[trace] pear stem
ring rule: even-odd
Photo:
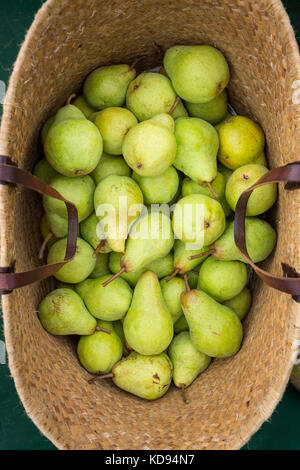
[[[184,384],[183,384],[180,386],[181,390],[182,398],[185,404],[189,404],[190,402],[191,401],[187,399],[185,391],[186,389]]]
[[[188,276],[186,272],[184,275],[184,279],[186,288],[186,292],[190,292],[191,289],[190,288],[188,281]]]
[[[76,98],[77,95],[74,93],[72,94],[68,97],[68,98],[66,102],[66,105],[70,105],[72,100],[75,98]]]
[[[199,254],[194,255],[189,257],[189,260],[197,259],[207,255],[211,255],[215,253],[215,249],[213,248],[212,248],[207,251],[203,252]]]
[[[176,108],[178,104],[180,101],[180,97],[177,97],[174,103],[169,111],[169,115],[173,115],[172,114]]]
[[[104,333],[111,334],[111,331],[108,329],[96,326],[95,331],[106,332]]]
[[[47,244],[54,236],[51,232],[50,232],[46,238],[44,240],[42,244],[39,252],[38,257],[41,260],[43,258],[44,254]]]
[[[106,240],[101,240],[94,252],[93,255],[95,257],[97,256],[101,249],[105,247],[107,242]]]
[[[177,268],[171,275],[164,280],[164,282],[168,282],[172,279],[179,273],[179,269]]]
[[[218,199],[219,197],[219,196],[214,189],[211,183],[209,182],[206,183],[209,189],[215,198]]]
[[[119,277],[122,273],[126,272],[126,268],[125,266],[121,268],[119,272],[115,274],[109,279],[102,284],[103,286],[104,287],[105,287],[114,280]]]
[[[109,378],[113,378],[114,376],[114,375],[111,371],[111,373],[100,375],[99,375],[95,377],[94,377],[87,382],[90,383],[90,384],[95,382],[95,381],[104,379]]]
[[[141,60],[147,56],[143,55],[139,57],[140,58],[135,59],[133,63],[131,65],[129,69],[131,71],[133,70],[137,63],[141,61]]]

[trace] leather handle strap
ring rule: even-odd
[[[253,191],[257,188],[270,183],[276,183],[284,181],[289,182],[300,182],[300,163],[296,162],[280,167],[272,169],[261,178],[253,185],[241,194],[236,207],[234,223],[234,234],[235,242],[239,250],[245,259],[252,267],[256,273],[265,283],[271,287],[281,291],[295,296],[300,294],[300,277],[281,277],[270,274],[254,264],[250,258],[246,247],[245,232],[245,218],[248,199]]]
[[[9,272],[11,268],[2,268],[0,271],[0,289],[3,293],[7,293],[13,289],[21,287],[46,278],[56,273],[63,265],[72,260],[76,252],[76,244],[78,228],[78,216],[76,206],[62,196],[54,189],[34,175],[15,166],[11,163],[9,157],[4,156],[0,156],[0,183],[5,184],[17,184],[27,188],[52,197],[65,203],[68,215],[68,223],[67,246],[64,260],[56,263],[40,266],[26,272],[16,273]]]

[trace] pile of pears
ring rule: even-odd
[[[42,126],[41,137],[45,157],[36,164],[33,172],[77,207],[79,224],[75,257],[56,273],[57,288],[46,296],[39,305],[38,313],[42,326],[52,335],[79,335],[77,351],[80,364],[95,377],[90,380],[109,379],[119,388],[144,399],[155,400],[165,395],[172,381],[183,392],[207,368],[213,359],[233,356],[240,350],[243,336],[242,321],[250,310],[252,297],[249,287],[249,268],[234,242],[234,213],[240,194],[269,171],[264,151],[266,138],[260,125],[247,117],[229,114],[227,87],[230,76],[228,63],[220,51],[209,45],[178,45],[167,49],[162,67],[136,75],[135,64],[102,66],[93,71],[84,82],[82,95],[67,99],[66,104]],[[246,216],[246,245],[251,258],[256,264],[268,257],[276,245],[276,232],[264,218],[258,218],[276,202],[277,188],[274,183],[256,189],[249,198]],[[47,250],[47,263],[55,263],[64,259],[67,244],[68,218],[65,203],[44,195],[43,202],[45,213],[41,221],[42,246],[39,255],[42,260]],[[118,219],[126,222],[113,233],[106,230],[107,219],[104,212],[98,209],[108,204],[114,208]],[[119,205],[126,198],[127,206]]]

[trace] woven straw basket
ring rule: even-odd
[[[146,55],[137,68],[139,72],[161,63],[163,50],[174,44],[212,44],[225,54],[231,68],[230,101],[237,111],[259,121],[265,131],[268,143],[267,154],[271,168],[298,160],[300,140],[300,105],[293,104],[294,81],[300,78],[299,55],[292,28],[281,2],[274,0],[201,0],[110,0],[48,0],[39,11],[22,47],[9,85],[1,128],[1,153],[9,156],[18,167],[30,170],[41,155],[38,139],[41,124],[60,107],[72,92],[78,92],[86,75],[100,64],[129,63],[137,57]],[[235,357],[214,361],[210,368],[193,383],[189,390],[190,405],[183,404],[179,391],[174,388],[163,398],[155,402],[147,402],[119,390],[107,380],[92,386],[86,382],[90,375],[80,366],[75,353],[76,344],[73,339],[51,336],[42,327],[35,313],[39,302],[53,287],[52,279],[18,289],[3,297],[5,335],[10,367],[18,392],[28,414],[41,431],[60,449],[239,449],[271,414],[282,395],[292,367],[293,343],[297,336],[297,304],[291,296],[272,289],[256,278],[253,307],[245,323],[245,336],[241,350]],[[38,264],[37,255],[40,245],[39,224],[42,211],[40,199],[37,194],[21,187],[7,185],[1,187],[1,266],[8,266],[16,259],[15,271],[24,271]],[[282,275],[282,261],[300,270],[299,225],[295,222],[299,211],[299,191],[287,191],[280,183],[278,204],[271,214],[271,221],[278,231],[278,243],[274,255],[263,265],[268,271]]]

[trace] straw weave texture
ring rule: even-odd
[[[2,154],[8,154],[18,166],[30,170],[41,155],[38,137],[41,124],[61,106],[68,95],[79,90],[86,75],[100,64],[127,63],[142,55],[147,56],[138,66],[139,71],[161,64],[163,50],[174,44],[210,44],[219,48],[229,61],[231,72],[229,91],[230,99],[237,112],[258,120],[265,131],[268,144],[267,154],[271,168],[299,160],[300,132],[300,105],[292,102],[294,80],[300,80],[299,55],[293,31],[280,1],[272,0],[149,0],[48,0],[39,11],[23,45],[14,68],[6,98],[0,136]],[[245,324],[245,335],[241,351],[233,358],[214,361],[210,368],[193,383],[188,392],[190,404],[184,406],[179,392],[174,388],[163,398],[155,402],[146,402],[119,390],[107,380],[92,386],[87,383],[89,375],[79,364],[75,352],[76,340],[52,337],[43,329],[35,312],[39,302],[53,287],[53,280],[22,288],[3,298],[4,322],[10,369],[19,394],[29,416],[44,434],[60,449],[236,449],[241,447],[271,414],[282,395],[292,366],[293,342],[299,334],[299,320],[298,305],[289,296],[269,288],[256,280],[253,306]],[[41,206],[39,196],[21,188],[1,186],[0,213],[1,239],[1,265],[6,266],[16,259],[16,271],[22,271],[39,264],[37,256],[41,241],[39,233]],[[298,191],[287,191],[280,185],[278,204],[271,217],[278,233],[278,242],[275,254],[263,265],[267,270],[282,275],[281,262],[285,262],[300,271],[299,214],[300,196]]]

